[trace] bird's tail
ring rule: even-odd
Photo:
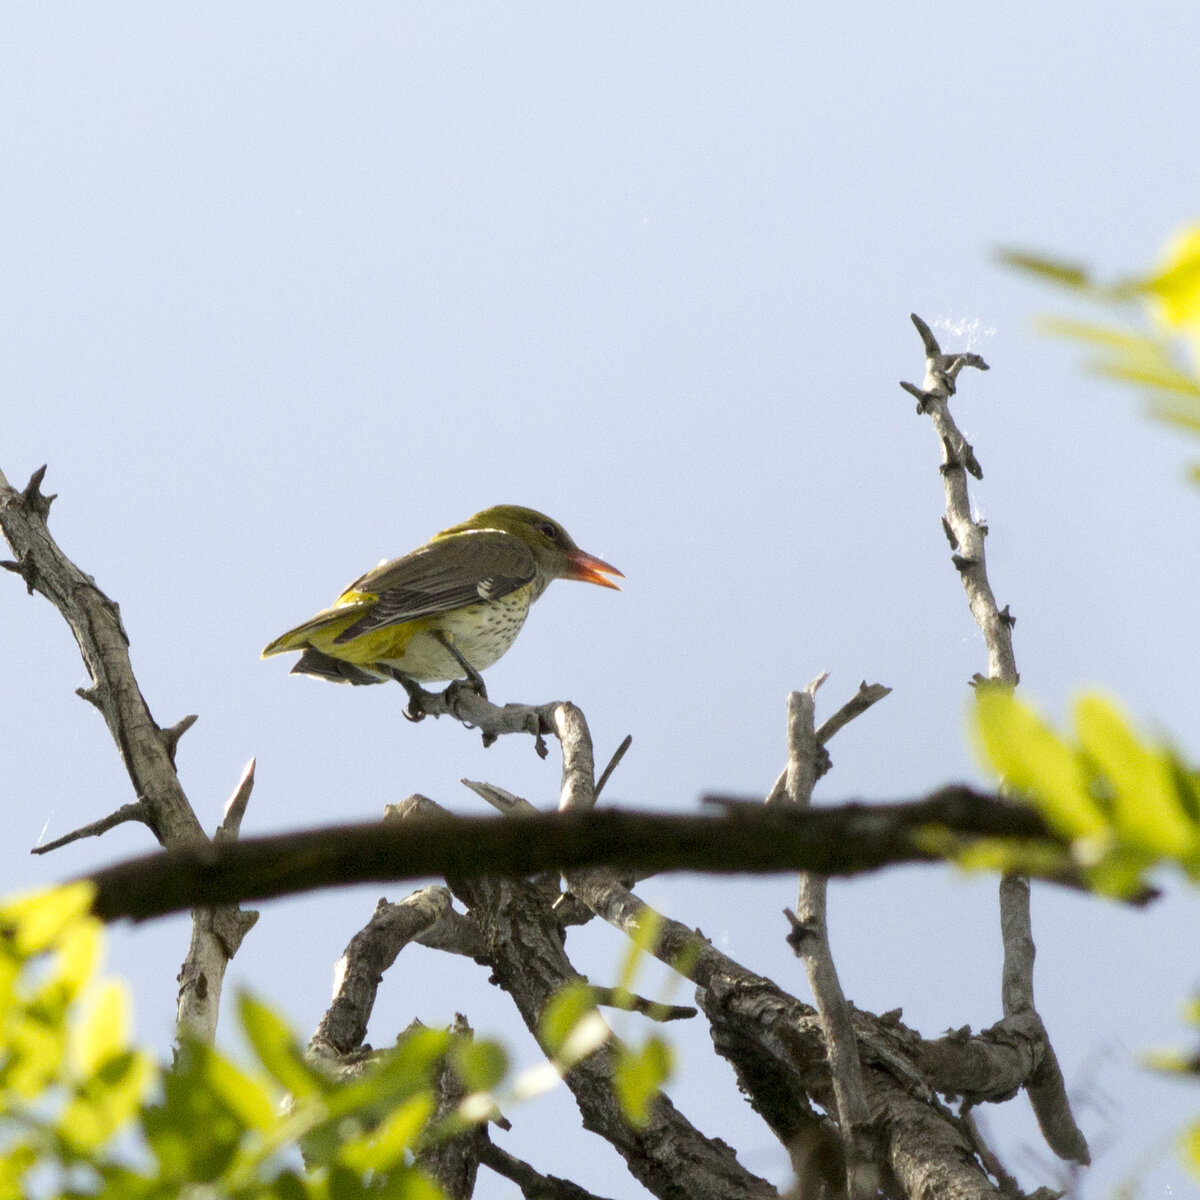
[[[333,657],[311,647],[305,650],[291,669],[291,673],[306,674],[340,683],[349,683],[353,685],[366,685],[386,682],[382,677],[356,665]]]
[[[334,636],[356,621],[370,605],[354,603],[346,603],[324,610],[300,625],[288,631],[268,644],[262,651],[263,658],[294,650],[303,650],[310,646],[313,636],[319,633],[328,633]]]

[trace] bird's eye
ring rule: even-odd
[[[557,526],[551,522],[547,521],[539,524],[538,530],[551,540],[557,540],[559,533]]]

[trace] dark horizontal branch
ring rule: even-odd
[[[648,873],[677,870],[723,873],[765,873],[806,870],[841,876],[867,872],[895,863],[937,861],[923,834],[939,829],[965,838],[998,837],[1062,844],[1035,811],[962,786],[951,786],[918,801],[881,805],[856,803],[797,812],[756,805],[731,805],[722,816],[649,814],[611,809],[530,815],[518,821],[487,817],[438,817],[403,823],[393,821],[333,827],[233,842],[180,847],[111,866],[88,876],[98,889],[93,910],[104,919],[146,919],[198,906],[277,897],[326,887],[438,877],[525,876],[551,870],[565,871],[604,865]],[[1057,881],[1080,887],[1080,881],[1065,875]]]

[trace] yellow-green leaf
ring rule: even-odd
[[[65,929],[82,920],[95,920],[88,916],[94,893],[94,886],[84,881],[10,897],[0,908],[0,928],[12,930],[14,943],[20,953],[30,956],[43,952],[58,941]]]
[[[1039,317],[1034,324],[1035,330],[1040,333],[1082,342],[1116,351],[1157,355],[1161,353],[1161,344],[1147,335],[1112,326],[1072,318],[1050,317]]]
[[[1112,817],[1116,832],[1123,842],[1158,855],[1181,858],[1195,851],[1197,829],[1188,819],[1179,801],[1172,758],[1168,752],[1143,746],[1117,708],[1105,698],[1094,694],[1081,696],[1075,705],[1075,726],[1082,748],[1111,785]]]
[[[552,1054],[557,1054],[575,1027],[595,1008],[592,989],[586,980],[580,979],[571,982],[558,990],[548,1001],[539,1019],[540,1042]]]
[[[469,1091],[486,1091],[495,1088],[504,1078],[508,1070],[508,1056],[502,1045],[495,1041],[458,1039],[452,1047],[451,1056],[456,1073]]]
[[[326,1082],[304,1059],[303,1051],[288,1025],[270,1008],[245,992],[238,996],[239,1011],[243,1028],[262,1065],[271,1077],[295,1097],[303,1097],[326,1090]]]
[[[1061,833],[1070,838],[1100,834],[1106,827],[1105,816],[1089,793],[1086,772],[1076,753],[1053,733],[1032,707],[1017,699],[1008,688],[988,687],[977,690],[974,712],[973,731],[983,758],[1011,789],[1037,797],[1042,814]]]
[[[424,1092],[411,1098],[391,1112],[374,1130],[344,1143],[338,1155],[338,1160],[360,1173],[368,1170],[386,1171],[403,1162],[405,1153],[414,1147],[432,1116],[435,1106],[433,1092]]]
[[[1163,262],[1157,274],[1147,281],[1145,286],[1155,299],[1155,315],[1167,328],[1176,329],[1200,325],[1200,225],[1190,225],[1181,230],[1173,237],[1166,250]]]
[[[1182,1146],[1184,1161],[1196,1176],[1200,1176],[1200,1122],[1195,1122],[1185,1130],[1182,1139]]]
[[[86,1077],[94,1073],[103,1062],[124,1050],[127,1044],[129,1028],[129,998],[124,985],[116,980],[109,980],[97,988],[89,997],[83,1013],[72,1023],[69,1046],[69,1062],[72,1070],[77,1076]]]
[[[653,909],[643,908],[639,913],[635,929],[630,939],[631,943],[624,956],[618,978],[617,988],[619,992],[627,992],[632,986],[644,954],[653,952],[658,943],[663,921],[662,916]]]
[[[1001,248],[997,253],[999,260],[1006,265],[1072,289],[1085,289],[1092,286],[1087,268],[1081,264],[1051,258],[1027,252]]]
[[[76,1090],[61,1111],[57,1124],[59,1135],[77,1154],[89,1155],[108,1142],[116,1132],[138,1109],[153,1075],[150,1060],[139,1052],[127,1052],[107,1060],[99,1070]]]
[[[652,1102],[670,1075],[672,1068],[672,1053],[667,1043],[660,1038],[650,1037],[640,1051],[619,1045],[614,1048],[614,1087],[623,1111],[632,1124],[642,1126],[648,1121]]]

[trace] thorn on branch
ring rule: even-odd
[[[959,543],[948,520],[944,516],[941,522],[944,533],[952,549],[956,551],[958,549]]]
[[[1010,628],[1014,627],[1016,623],[1016,618],[1011,614],[1009,606],[1007,604],[998,614],[1000,621]]]
[[[177,746],[182,736],[198,719],[197,714],[190,714],[181,719],[170,727],[160,730],[164,746],[172,765],[174,765]]]
[[[814,923],[801,921],[790,908],[783,908],[783,912],[788,921],[791,928],[785,940],[788,945],[797,957],[803,956],[806,944],[819,937],[819,930]]]
[[[617,767],[632,744],[632,735],[628,734],[622,741],[597,781],[594,791],[597,799],[605,785]]]
[[[44,521],[47,516],[52,502],[57,498],[57,494],[45,495],[39,490],[48,466],[44,465],[33,473],[21,495],[24,506]]]
[[[969,681],[971,688],[980,689],[993,687],[1002,688],[1010,691],[1018,685],[1020,681],[1019,672],[1013,680],[991,678],[976,672]]]
[[[86,687],[77,688],[75,694],[90,704],[103,713],[103,704],[101,698],[101,689],[99,683],[94,683]]]
[[[978,560],[956,553],[951,556],[952,563],[959,572],[963,573],[971,567],[977,564]]]
[[[7,560],[0,563],[6,569],[20,575],[25,582],[29,595],[34,592],[37,581],[37,575],[36,566],[31,555],[28,555],[19,561]]]
[[[941,356],[940,345],[927,323],[915,313],[910,313],[910,319],[921,337],[927,358],[937,358]]]

